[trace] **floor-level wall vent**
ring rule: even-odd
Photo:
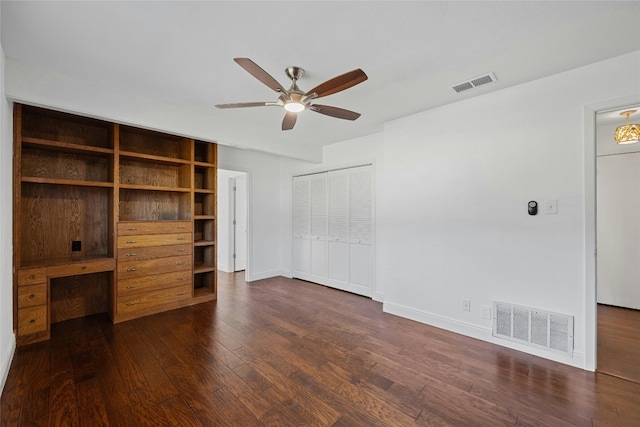
[[[573,326],[574,320],[573,316],[539,310],[502,302],[494,302],[494,309],[493,336],[556,352],[572,355],[573,351]]]

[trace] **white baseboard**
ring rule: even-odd
[[[218,263],[217,268],[218,270],[226,273],[230,273],[232,272],[230,268],[227,264],[224,264]]]
[[[372,299],[377,302],[384,302],[384,292],[379,291],[375,291]]]
[[[391,302],[383,302],[383,311],[387,313],[395,315],[456,333],[529,354],[582,369],[586,369],[586,363],[584,353],[574,350],[573,355],[569,356],[534,348],[514,342],[497,338],[492,335],[492,329],[478,325],[449,318]]]
[[[283,270],[277,269],[279,270],[274,270],[256,273],[252,273],[247,280],[251,282],[255,281],[279,276],[290,277],[290,273],[285,270]]]
[[[15,353],[16,345],[16,341],[15,334],[11,334],[11,338],[7,352],[3,355],[0,361],[0,395],[2,394],[8,375],[11,365],[13,357]]]

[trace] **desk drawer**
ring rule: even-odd
[[[62,277],[93,273],[111,271],[115,270],[116,261],[112,258],[108,258],[108,259],[67,264],[48,267],[47,272],[50,278]]]
[[[117,226],[118,234],[120,236],[130,235],[153,234],[192,232],[191,226],[192,227],[191,221],[136,221],[134,222],[119,222]]]
[[[47,281],[47,269],[43,267],[44,268],[38,268],[22,269],[18,271],[18,286],[30,285],[39,283],[43,283]]]
[[[39,306],[22,308],[18,310],[18,335],[26,335],[47,330],[47,305],[41,305]]]
[[[189,270],[184,270],[164,274],[150,275],[140,277],[118,280],[118,298],[124,298],[133,295],[152,290],[158,290],[166,288],[179,286],[187,284],[191,285],[193,276]]]
[[[149,275],[153,275],[177,271],[188,270],[192,270],[192,255],[184,255],[186,256],[181,256],[166,258],[160,258],[140,261],[122,262],[118,262],[118,280]]]
[[[142,260],[175,256],[188,255],[192,254],[192,244],[184,244],[182,245],[176,245],[154,246],[134,248],[122,248],[118,250],[118,258],[119,262],[137,261]]]
[[[129,297],[122,298],[118,298],[117,309],[119,315],[127,314],[169,303],[183,300],[191,297],[191,284],[143,293]]]
[[[117,246],[119,248],[132,248],[152,246],[172,245],[181,244],[192,244],[192,233],[173,233],[169,234],[151,234],[141,235],[119,236]]]
[[[47,286],[45,282],[41,284],[32,285],[26,286],[22,286],[18,288],[18,308],[21,308],[34,306],[47,304]]]

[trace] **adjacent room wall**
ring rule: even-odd
[[[7,207],[0,210],[0,236],[4,236],[0,241],[0,254],[4,254],[0,259],[0,390],[3,390],[15,347],[15,336],[13,332],[13,314],[12,255],[12,219],[12,190],[13,186],[12,171],[13,146],[12,139],[12,108],[5,98],[4,81],[4,53],[0,47],[0,182],[0,205]]]
[[[286,242],[291,239],[291,170],[303,162],[273,155],[223,146],[218,147],[218,168],[247,173],[248,214],[248,263],[247,268],[248,280],[252,281],[280,275],[290,276],[290,263],[286,248],[291,244]]]
[[[585,162],[584,107],[595,103],[640,93],[640,51],[553,76],[389,122],[385,125],[384,146],[384,169],[377,184],[377,280],[385,291],[385,311],[581,367],[585,366],[585,209]],[[575,354],[569,357],[493,339],[491,335],[492,320],[482,318],[483,309],[494,301],[503,301],[575,316]],[[539,201],[540,214],[528,216],[526,203],[531,200]],[[547,200],[557,201],[558,214],[545,214],[544,207]],[[462,299],[471,300],[471,312],[462,311]]]

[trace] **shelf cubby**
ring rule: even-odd
[[[190,192],[181,192],[163,191],[140,189],[130,189],[121,187],[119,193],[119,208],[118,217],[119,221],[132,221],[191,220],[190,204]]]
[[[204,166],[215,166],[217,159],[216,160],[217,154],[216,145],[208,142],[195,140],[194,145],[194,160],[196,164],[200,164]]]
[[[96,147],[109,149],[113,149],[113,124],[90,118],[23,105],[22,110],[22,139],[31,138],[71,144],[78,146]]]
[[[48,260],[81,256],[113,256],[110,241],[112,233],[110,216],[113,190],[109,188],[74,186],[65,186],[46,184],[22,183],[20,199],[21,216],[20,256],[23,264],[46,265]],[[72,241],[81,241],[81,251],[73,252],[71,248]]]
[[[119,172],[120,184],[130,184],[144,186],[157,187],[190,189],[191,183],[191,166],[188,164],[172,165],[147,161],[134,160],[130,158],[121,158],[120,163]]]
[[[47,149],[36,149],[29,147],[23,147],[22,154],[22,176],[30,178],[55,179],[61,180],[78,181],[108,182],[112,184],[113,180],[112,169],[113,171],[112,158],[103,154],[96,155],[92,154],[84,154],[69,152],[57,152]]]
[[[127,153],[135,153],[139,156],[147,155],[171,159],[179,159],[191,161],[191,140],[187,138],[125,126],[120,126],[120,151]]]

